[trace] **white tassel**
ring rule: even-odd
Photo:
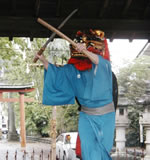
[[[94,71],[94,75],[96,75],[97,70],[98,66],[99,65],[96,65]]]

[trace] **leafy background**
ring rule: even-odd
[[[52,117],[52,106],[46,107],[42,105],[43,77],[43,66],[38,62],[34,65],[33,60],[35,54],[41,47],[45,43],[47,39],[41,39],[35,38],[32,42],[27,38],[13,38],[13,41],[11,41],[7,38],[0,38],[0,47],[1,51],[0,58],[0,83],[11,84],[26,84],[34,82],[35,91],[30,93],[26,93],[26,97],[35,97],[35,102],[30,103],[26,103],[25,107],[26,115],[26,129],[28,135],[32,135],[49,136],[50,130],[50,121]],[[139,115],[144,111],[143,105],[139,105],[136,100],[144,95],[148,84],[150,80],[150,56],[142,56],[136,59],[129,65],[121,69],[117,75],[118,82],[121,87],[125,88],[125,94],[124,96],[131,100],[131,104],[128,108],[128,116],[130,120],[130,125],[127,131],[127,146],[139,146]],[[73,105],[59,106],[57,108],[57,133],[65,132],[70,131],[78,131],[78,108],[77,103]],[[69,44],[65,41],[60,42],[60,39],[56,39],[50,43],[46,50],[44,52],[45,57],[52,63],[65,64],[70,55]],[[16,118],[16,127],[19,128],[19,104],[14,102],[14,107]],[[13,93],[13,97],[18,97],[19,94]],[[8,96],[6,93],[4,96]]]

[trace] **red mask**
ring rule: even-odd
[[[84,59],[82,55],[82,58],[77,57],[73,56],[69,59],[68,64],[73,64],[77,70],[83,71],[88,70],[92,68],[92,63],[86,56]],[[90,46],[90,44],[87,48],[87,50],[96,54],[100,55],[105,59],[109,61],[110,61],[110,57],[108,47],[107,40],[104,38],[103,42],[105,47],[104,46],[104,50],[102,50],[98,49],[93,46]]]

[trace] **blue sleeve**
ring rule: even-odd
[[[43,104],[46,105],[57,105],[74,104],[75,102],[74,93],[73,88],[70,81],[68,74],[70,74],[69,71],[67,64],[65,67],[57,67],[52,64],[49,64],[48,68],[49,69],[44,71],[44,79],[43,96]]]

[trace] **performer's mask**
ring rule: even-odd
[[[75,37],[74,40],[76,43],[82,43],[86,46],[87,50],[96,54],[100,55],[105,59],[110,60],[109,55],[108,47],[106,38],[104,36],[104,32],[100,30],[94,30],[90,29],[89,31],[85,31],[83,32],[79,31],[77,32]],[[86,55],[75,50],[76,49],[72,46],[70,46],[71,52],[71,58],[68,63],[74,64],[80,61],[80,65],[80,66],[76,67],[77,65],[74,66],[79,70],[84,70],[91,69],[92,65],[90,60],[88,59]],[[82,62],[82,67],[80,67],[81,65]]]

